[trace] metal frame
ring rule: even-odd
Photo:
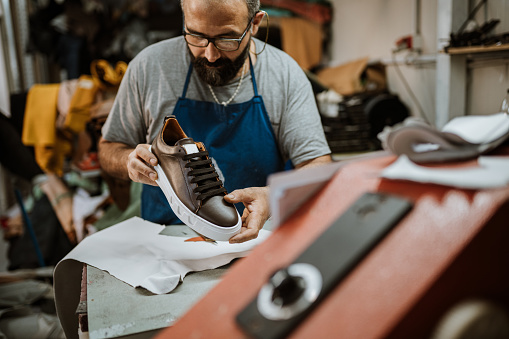
[[[11,10],[9,0],[1,0],[0,4],[3,14],[0,18],[0,31],[2,43],[1,47],[3,52],[6,64],[5,65],[8,83],[10,92],[16,92],[20,91],[22,87],[17,58],[16,47],[13,24],[11,14]]]

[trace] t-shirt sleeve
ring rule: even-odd
[[[284,154],[291,160],[294,166],[306,161],[331,153],[330,149],[324,135],[323,128],[311,85],[303,70],[292,59],[288,72],[289,79],[287,92],[288,94],[284,112],[281,117],[280,128],[278,138]]]
[[[146,130],[146,124],[143,113],[143,93],[140,93],[140,87],[138,84],[144,82],[143,77],[142,66],[136,58],[131,61],[119,87],[114,103],[106,121],[102,129],[102,134],[103,138],[109,141],[123,143],[135,147],[138,143],[147,143]]]

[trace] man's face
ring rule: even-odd
[[[221,86],[225,85],[233,79],[234,79],[237,74],[242,67],[249,51],[249,45],[247,44],[239,56],[232,60],[227,57],[221,57],[211,64],[206,57],[195,57],[190,48],[193,46],[188,46],[193,64],[194,68],[201,79],[212,86]]]
[[[246,28],[249,24],[247,10],[247,6],[244,0],[231,0],[224,2],[220,2],[197,0],[185,0],[184,5],[185,28],[186,32],[210,38],[232,38],[237,39],[241,37]],[[202,80],[213,86],[221,86],[226,84],[234,78],[242,67],[249,51],[249,42],[251,37],[251,33],[248,27],[248,31],[240,44],[239,49],[231,52],[218,50],[213,43],[209,43],[207,47],[197,47],[188,45],[194,67]]]

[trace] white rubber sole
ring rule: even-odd
[[[217,241],[228,241],[233,236],[240,232],[242,224],[241,218],[237,211],[238,222],[235,226],[225,227],[216,225],[202,218],[191,211],[183,204],[177,196],[162,169],[158,164],[154,168],[158,175],[157,183],[162,190],[171,208],[178,218],[193,230],[202,235]]]

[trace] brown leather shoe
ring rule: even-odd
[[[154,167],[159,177],[156,181],[163,191],[172,209],[179,219],[198,233],[212,239],[220,241],[226,241],[241,230],[242,221],[234,205],[225,201],[224,197],[227,193],[202,142],[196,142],[185,134],[174,116],[166,116],[161,132],[151,145],[151,152],[158,158],[158,165]]]

